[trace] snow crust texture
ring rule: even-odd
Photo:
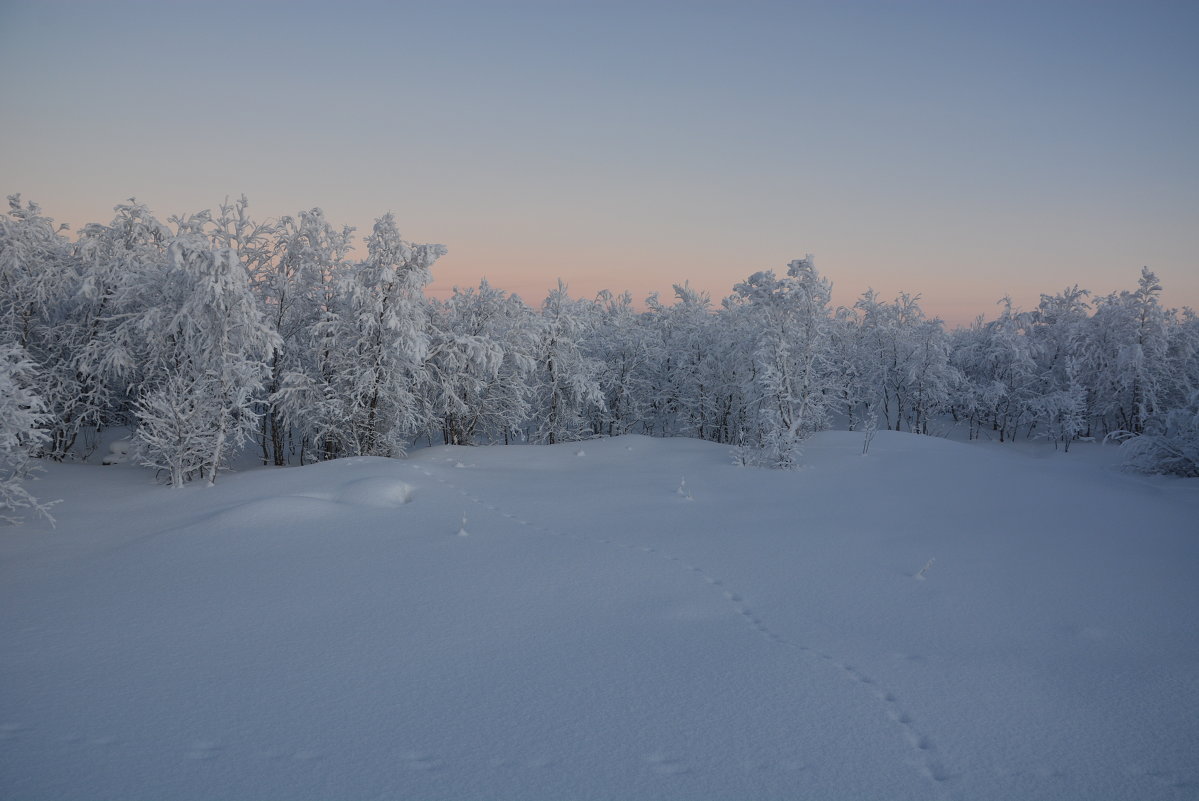
[[[725,448],[696,440],[619,437],[576,446],[429,449],[402,461],[367,457],[234,475],[215,487],[162,490],[130,466],[53,465],[37,485],[39,494],[64,498],[54,531],[31,524],[0,536],[0,796],[8,798],[643,798],[1178,799],[1199,797],[1199,623],[1199,488],[1186,480],[1128,475],[1105,463],[1100,447],[1043,457],[880,430],[865,457],[860,434],[825,432],[809,440],[799,471],[735,468]]]

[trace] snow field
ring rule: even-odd
[[[795,472],[734,468],[725,447],[692,440],[624,437],[559,447],[433,448],[403,460],[364,458],[226,476],[213,488],[162,489],[130,467],[52,466],[34,492],[63,498],[54,532],[27,525],[0,537],[0,631],[5,692],[0,703],[0,796],[41,798],[386,797],[453,798],[1199,798],[1198,633],[1199,489],[1188,481],[1128,476],[1083,455],[1036,459],[1005,449],[881,431],[864,457],[859,434],[826,431],[807,443],[803,469]]]

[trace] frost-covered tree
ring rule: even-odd
[[[40,502],[24,486],[23,481],[31,470],[31,456],[44,445],[47,435],[44,426],[48,421],[43,402],[36,392],[36,371],[33,363],[18,345],[0,345],[0,521],[12,524],[21,522],[16,510],[29,509],[53,523],[49,510],[52,504]]]
[[[832,374],[827,365],[830,354],[828,303],[832,286],[816,272],[811,257],[790,262],[786,276],[778,279],[772,271],[757,272],[735,286],[736,296],[725,307],[735,315],[745,362],[751,366],[749,385],[745,387],[747,402],[742,444],[749,447],[743,453],[747,461],[782,468],[795,467],[801,441],[826,426]]]
[[[1046,438],[1067,452],[1072,442],[1083,436],[1087,430],[1087,414],[1086,391],[1076,378],[1076,371],[1071,358],[1065,366],[1066,386],[1043,393],[1030,402],[1034,426],[1038,436]]]
[[[874,388],[862,373],[870,355],[865,352],[862,328],[854,311],[840,306],[833,313],[829,326],[831,380],[836,387],[835,402],[830,399],[830,410],[843,414],[847,430],[854,431],[864,420],[865,408],[870,405],[875,395]]]
[[[142,465],[162,472],[172,487],[182,487],[186,482],[205,475],[212,478],[227,454],[229,421],[223,408],[214,401],[221,393],[220,385],[209,375],[190,373],[170,373],[160,382],[143,392],[134,405],[134,413],[138,423],[136,435],[137,451]]]
[[[107,224],[92,223],[84,227],[74,248],[79,262],[81,284],[78,292],[77,323],[81,331],[75,363],[89,385],[89,405],[93,412],[83,419],[98,419],[100,425],[126,425],[132,422],[136,387],[143,385],[146,345],[143,333],[135,322],[160,286],[167,258],[166,249],[174,235],[166,225],[157,220],[146,206],[131,198],[127,203],[116,205],[114,218]]]
[[[973,435],[989,428],[1002,442],[1014,439],[1021,425],[1030,422],[1033,402],[1038,396],[1038,372],[1033,341],[1027,334],[1033,320],[1032,316],[1015,309],[1010,298],[1000,300],[1002,311],[997,319],[984,323],[980,318],[970,330],[961,332],[955,337],[954,362],[964,376],[955,401],[955,412],[968,418]]]
[[[431,281],[430,267],[447,251],[442,245],[416,245],[402,239],[392,213],[379,218],[367,240],[368,258],[355,266],[341,284],[342,300],[332,322],[330,381],[334,394],[342,401],[347,423],[344,450],[357,455],[393,456],[402,454],[408,441],[426,422],[418,397],[418,385],[424,378],[422,369],[429,352],[429,332],[423,288]]]
[[[47,440],[41,446],[46,456],[60,461],[69,455],[81,431],[99,424],[110,402],[106,385],[86,358],[90,344],[97,338],[96,323],[92,302],[81,289],[81,265],[68,240],[61,233],[65,226],[57,226],[33,203],[21,204],[19,196],[9,197],[9,213],[0,219],[0,343],[19,347],[38,365],[36,390],[46,407]]]
[[[1092,336],[1088,341],[1083,363],[1091,378],[1093,391],[1096,397],[1095,410],[1107,432],[1120,430],[1135,434],[1143,433],[1147,421],[1166,406],[1163,396],[1169,396],[1172,378],[1167,372],[1169,344],[1169,316],[1158,300],[1162,288],[1156,276],[1143,267],[1136,291],[1116,293],[1097,299],[1095,313],[1091,319]]]
[[[560,280],[556,289],[550,292],[543,304],[540,320],[541,329],[536,354],[537,362],[535,416],[532,422],[532,440],[551,444],[577,440],[588,436],[588,422],[605,404],[599,381],[602,366],[582,352],[582,344],[586,335],[585,302],[571,299],[564,283]]]
[[[150,292],[140,313],[130,321],[143,339],[144,376],[136,409],[139,440],[146,463],[158,467],[163,463],[197,465],[196,470],[170,470],[171,484],[177,486],[198,471],[212,484],[232,452],[255,436],[258,420],[255,402],[269,373],[268,361],[279,340],[261,313],[250,290],[247,272],[233,249],[213,247],[204,237],[191,232],[178,235],[169,245],[160,285]],[[163,426],[189,425],[195,434],[182,437],[164,437],[157,433]],[[178,423],[176,414],[165,407],[173,402],[190,411],[186,419]],[[172,448],[184,449],[186,453],[167,453]]]
[[[1199,393],[1199,316],[1191,308],[1184,308],[1170,313],[1170,325],[1168,331],[1169,342],[1164,373],[1171,378],[1166,404],[1169,408],[1184,408],[1195,391]]]
[[[1037,344],[1035,349],[1043,380],[1047,387],[1056,388],[1068,383],[1068,372],[1075,366],[1069,363],[1078,353],[1086,334],[1089,306],[1087,299],[1089,292],[1074,285],[1055,295],[1042,294],[1029,334]]]
[[[1033,315],[1028,334],[1037,373],[1037,387],[1031,401],[1032,427],[1036,434],[1068,449],[1071,442],[1089,431],[1089,397],[1079,364],[1079,358],[1086,335],[1088,318],[1088,292],[1075,285],[1054,296],[1042,294],[1038,309]]]
[[[647,431],[654,434],[690,436],[731,443],[731,419],[735,396],[739,396],[739,382],[729,377],[734,366],[730,361],[734,344],[729,336],[723,336],[723,323],[714,312],[708,293],[696,290],[687,282],[674,285],[675,304],[666,307],[654,296],[649,299],[647,320],[654,335],[651,340],[650,364],[647,368]]]
[[[949,406],[953,388],[960,382],[960,376],[950,363],[949,339],[939,319],[925,319],[921,316],[913,321],[907,333],[906,344],[910,350],[909,365],[905,383],[908,431],[929,435],[931,420],[945,411]]]
[[[320,333],[321,324],[334,318],[337,305],[336,285],[347,270],[346,260],[353,228],[337,229],[326,220],[323,210],[316,208],[281,218],[272,229],[271,258],[259,261],[251,270],[252,284],[269,323],[280,337],[270,359],[270,373],[264,389],[267,400],[258,436],[264,463],[285,464],[293,441],[301,459],[331,421],[334,410],[321,410],[322,396],[316,388],[326,386],[320,365],[328,365],[325,336]]]
[[[1184,406],[1168,411],[1157,420],[1151,421],[1147,432],[1126,439],[1121,446],[1124,456],[1124,466],[1128,469],[1154,474],[1168,474],[1186,477],[1199,477],[1199,392],[1193,392]]]
[[[432,422],[438,427],[445,443],[463,445],[485,442],[507,442],[529,417],[537,335],[533,314],[519,299],[494,288],[485,279],[477,289],[455,289],[451,298],[444,303],[434,304],[432,316],[432,345],[425,367],[427,400]]]
[[[603,290],[591,308],[591,319],[585,345],[586,354],[601,366],[597,380],[605,402],[593,408],[592,433],[612,436],[628,433],[641,425],[649,411],[648,373],[653,345],[653,335],[648,326],[634,309],[630,293],[615,294]]]
[[[952,389],[958,381],[957,371],[950,365],[950,344],[940,319],[927,319],[919,305],[919,296],[901,293],[893,303],[882,302],[872,290],[868,290],[854,306],[861,315],[858,334],[845,358],[854,360],[854,366],[846,371],[846,379],[852,383],[844,391],[881,410],[888,428],[927,434],[930,419],[948,408]]]

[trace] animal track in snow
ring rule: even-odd
[[[725,588],[724,581],[698,566],[684,562],[679,557],[645,546],[637,546],[611,539],[586,537],[578,534],[568,534],[524,520],[474,496],[441,477],[436,477],[422,468],[424,474],[457,491],[477,505],[530,529],[550,536],[613,546],[624,550],[641,552],[662,559],[700,577],[707,585],[719,589],[735,614],[746,622],[752,630],[773,646],[785,647],[808,659],[813,656],[839,670],[847,679],[872,690],[871,695],[885,706],[887,718],[896,724],[919,762],[921,775],[933,783],[940,795],[945,795],[944,783],[954,778],[939,760],[932,740],[915,727],[912,716],[902,709],[896,696],[881,686],[876,679],[852,665],[840,662],[831,655],[806,644],[793,642],[771,630],[744,600],[742,595]],[[690,772],[689,768],[676,761],[655,755],[647,758],[657,772],[672,775]],[[923,662],[922,656],[904,658]]]

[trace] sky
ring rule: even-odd
[[[628,289],[637,301],[687,280],[719,300],[748,275],[812,254],[843,305],[871,286],[888,298],[901,291],[922,294],[925,311],[957,324],[994,313],[1005,294],[1023,308],[1076,283],[1098,294],[1133,288],[1143,264],[1159,274],[1168,306],[1199,305],[1199,3],[1105,2],[590,2],[232,2],[0,0],[0,191],[40,203],[48,215],[75,227],[111,219],[113,205],[135,196],[163,219],[247,194],[255,217],[270,218],[320,206],[332,221],[368,233],[375,217],[393,211],[406,239],[445,244],[450,252],[434,267],[433,295],[486,279],[536,305],[560,277],[577,297]]]

